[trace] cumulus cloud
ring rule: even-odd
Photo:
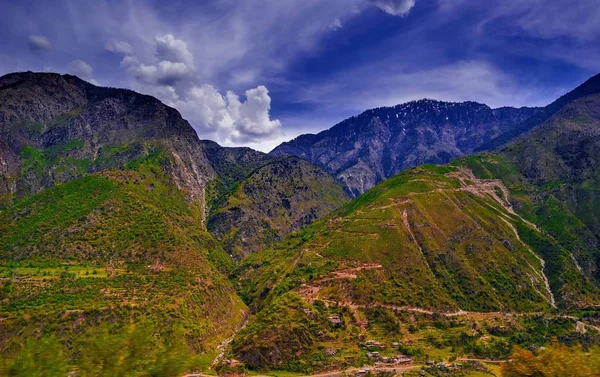
[[[39,35],[31,35],[28,39],[28,44],[30,49],[34,52],[39,52],[48,51],[52,49],[52,47],[49,41],[45,36]]]
[[[156,55],[159,60],[189,64],[193,64],[193,54],[189,51],[186,41],[175,39],[172,34],[168,34],[161,37],[156,37]]]
[[[330,29],[334,31],[338,30],[344,27],[340,19],[338,18],[336,18],[329,26]]]
[[[133,50],[132,46],[128,43],[124,41],[120,41],[112,40],[108,42],[107,42],[104,48],[108,51],[115,53],[125,54],[130,55],[128,54],[133,54]]]
[[[140,63],[137,57],[124,49],[117,51],[125,55],[121,62],[121,66],[125,68],[139,83],[148,86],[158,86],[173,87],[183,81],[193,81],[196,74],[196,70],[193,64],[193,56],[190,52],[185,41],[175,39],[173,35],[167,33],[167,35],[155,38],[155,55],[158,61],[153,64]]]
[[[194,63],[194,57],[185,41],[177,39],[171,34],[155,37],[155,62],[141,62],[138,57],[122,49],[121,53],[125,55],[120,65],[136,80],[139,90],[156,96],[168,105],[175,107],[189,120],[202,137],[210,138],[227,145],[234,145],[250,143],[259,143],[281,135],[281,122],[270,118],[271,100],[267,87],[261,86],[247,90],[243,99],[230,90],[223,94],[212,85],[200,82],[199,76]],[[256,72],[247,72],[248,77],[256,78]],[[247,81],[247,77],[234,78],[234,81]]]
[[[193,69],[184,63],[167,61],[162,61],[155,65],[135,64],[136,60],[126,56],[122,62],[125,65],[129,65],[128,70],[139,82],[150,85],[155,85],[172,86],[185,79],[193,75]]]
[[[82,78],[90,79],[92,75],[93,71],[93,67],[89,64],[81,59],[78,59],[73,61],[68,64],[67,68],[69,72]]]
[[[394,16],[404,16],[408,14],[415,4],[415,0],[369,0],[372,4],[387,13]]]
[[[240,99],[238,95],[230,91],[223,95],[211,85],[204,84],[199,86],[194,86],[189,89],[185,100],[174,101],[173,105],[184,113],[190,115],[199,121],[200,131],[214,135],[218,141],[229,144],[242,144],[263,141],[267,138],[278,137],[281,133],[281,124],[279,120],[271,120],[269,114],[271,106],[271,100],[267,88],[262,86],[245,91],[245,100]]]

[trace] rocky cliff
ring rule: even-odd
[[[127,90],[97,87],[74,76],[45,73],[26,72],[6,75],[0,78],[0,116],[1,174],[0,193],[5,203],[39,192],[56,184],[63,183],[92,172],[118,168],[163,149],[168,153],[168,158],[162,166],[190,201],[204,206],[206,184],[216,175],[199,143],[196,133],[177,111],[163,104],[155,98]]]
[[[333,175],[343,184],[351,195],[356,196],[364,192],[378,183],[408,168],[425,163],[446,163],[454,158],[471,153],[479,147],[507,133],[515,132],[522,122],[538,112],[536,108],[506,108],[492,109],[485,105],[473,102],[452,103],[429,100],[422,100],[396,106],[373,109],[346,120],[331,128],[316,135],[303,135],[274,149],[270,154],[277,155],[295,155],[320,166]]]

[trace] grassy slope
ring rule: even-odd
[[[158,325],[164,330],[176,326],[182,326],[190,347],[195,352],[212,352],[219,342],[230,335],[243,318],[246,309],[224,274],[232,269],[232,261],[213,238],[201,228],[201,206],[188,203],[161,168],[165,157],[158,151],[147,158],[131,162],[128,170],[104,172],[88,176],[60,185],[18,202],[0,213],[0,349],[10,353],[27,337],[51,334],[59,336],[66,344],[88,332],[106,328],[116,331],[133,323],[146,322]],[[66,351],[76,353],[71,346]]]
[[[544,276],[560,311],[582,310],[589,314],[598,303],[599,259],[598,251],[600,207],[598,163],[600,156],[600,96],[593,94],[561,105],[551,117],[525,137],[514,142],[496,154],[482,154],[460,159],[446,167],[423,167],[403,173],[379,185],[347,205],[335,215],[308,228],[300,234],[289,238],[276,248],[251,256],[237,272],[240,277],[239,290],[246,301],[259,314],[234,341],[234,351],[257,368],[277,366],[295,369],[340,362],[319,352],[328,344],[337,344],[347,356],[357,350],[347,346],[366,336],[382,336],[369,330],[372,323],[367,308],[375,306],[387,313],[388,322],[403,328],[412,321],[398,318],[398,313],[414,312],[415,307],[429,309],[434,312],[458,310],[481,311],[552,312]],[[566,342],[582,338],[575,334],[573,319],[546,315],[537,319],[499,320],[498,328],[480,332],[475,338],[488,344],[489,340],[529,346],[545,344],[554,335]],[[326,319],[329,314],[340,314],[348,328],[333,335]],[[443,331],[439,338],[452,337],[453,331]],[[410,338],[404,331],[396,334],[406,342]],[[530,338],[539,331],[546,334],[535,339]],[[467,353],[476,354],[472,343]],[[531,334],[520,334],[519,327]],[[489,315],[477,314],[489,321]]]
[[[309,163],[294,157],[278,158],[259,168],[240,182],[221,205],[214,209],[208,224],[209,230],[219,238],[228,252],[235,257],[240,259],[281,239],[288,234],[326,215],[346,202],[348,198],[339,184],[325,172]]]
[[[287,239],[275,249],[266,250],[248,258],[237,271],[240,281],[239,290],[246,301],[259,313],[238,336],[233,345],[233,351],[253,367],[312,368],[305,363],[319,357],[319,350],[331,343],[343,349],[341,355],[352,355],[361,337],[386,335],[369,329],[378,317],[397,318],[393,311],[410,312],[421,309],[437,312],[464,310],[475,312],[511,311],[526,312],[552,311],[551,298],[543,281],[541,258],[548,259],[544,271],[558,306],[563,307],[593,300],[597,291],[578,270],[566,251],[552,239],[539,232],[523,218],[511,212],[499,182],[479,180],[458,164],[453,167],[424,166],[403,173],[377,186],[326,219]],[[334,336],[325,335],[332,330],[327,318],[334,313],[344,317],[348,328]],[[378,308],[388,314],[373,314],[369,308]],[[569,323],[565,332],[574,331],[574,323]],[[402,334],[391,331],[401,339]]]

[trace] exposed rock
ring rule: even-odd
[[[241,258],[274,242],[282,239],[285,235],[298,230],[342,205],[348,198],[343,189],[332,177],[321,169],[307,162],[297,158],[278,158],[255,171],[238,185],[236,189],[219,208],[214,211],[209,220],[208,228],[218,239],[222,240],[227,251],[236,258]]]
[[[473,102],[451,103],[428,100],[422,100],[396,106],[373,109],[346,120],[331,128],[316,135],[303,135],[289,142],[283,143],[272,151],[272,155],[294,155],[307,160],[323,168],[337,178],[353,196],[357,196],[382,181],[408,168],[425,163],[446,163],[456,157],[471,153],[482,145],[518,128],[521,123],[540,109],[532,108],[506,108],[492,109],[485,105]]]
[[[162,150],[167,153],[167,162],[163,167],[190,201],[195,201],[204,206],[206,184],[215,177],[215,173],[202,148],[195,132],[176,110],[163,104],[157,99],[128,90],[97,87],[74,76],[49,73],[24,72],[6,75],[0,78],[0,174],[0,194],[4,197],[23,197],[95,171],[120,168],[137,159]]]

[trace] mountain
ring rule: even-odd
[[[10,351],[30,336],[59,336],[63,342],[74,344],[67,351],[71,357],[91,345],[81,336],[116,331],[124,334],[131,323],[163,324],[164,333],[155,339],[167,339],[167,332],[185,327],[185,340],[195,352],[206,352],[231,335],[248,312],[226,276],[233,267],[233,262],[217,241],[205,230],[207,185],[217,176],[193,129],[179,114],[156,99],[127,90],[96,87],[74,76],[25,72],[0,77],[0,193],[2,197],[0,248],[1,348]],[[220,310],[227,310],[231,315],[224,319]],[[84,344],[75,345],[79,338]]]
[[[600,344],[600,172],[600,75],[543,109],[492,109],[476,103],[449,104],[427,100],[367,112],[318,135],[303,136],[271,154],[201,140],[177,111],[152,98],[127,90],[96,87],[71,75],[13,73],[0,79],[0,375],[15,375],[10,369],[38,362],[34,355],[49,355],[44,361],[84,375],[182,375],[186,371],[224,368],[231,373],[248,369],[310,372],[368,365],[401,355],[418,363],[462,357],[508,359],[513,345],[535,350],[556,341],[590,347]],[[450,161],[447,165],[425,164],[392,174],[422,160]],[[463,155],[508,138],[494,151]],[[306,156],[279,156],[286,147]],[[223,358],[240,360],[243,364],[219,363]],[[358,196],[350,202],[343,189]]]
[[[205,153],[210,163],[216,174],[215,178],[209,185],[209,197],[212,202],[211,208],[219,205],[218,201],[223,201],[239,183],[245,179],[257,169],[267,164],[277,157],[244,147],[223,147],[215,142],[207,140],[201,140],[200,142]]]
[[[537,108],[506,108],[492,109],[485,105],[473,102],[455,103],[442,102],[431,100],[422,100],[396,106],[373,109],[339,123],[330,129],[315,135],[302,135],[275,148],[270,154],[277,155],[293,155],[307,160],[324,169],[338,179],[352,196],[358,196],[378,183],[408,168],[425,163],[446,163],[457,157],[470,154],[482,146],[507,134],[518,134],[522,132],[523,122],[539,112]]]
[[[122,347],[136,354],[135,368],[170,361],[185,358],[177,368],[197,366],[208,368],[217,345],[231,336],[249,314],[228,277],[236,264],[227,252],[239,246],[236,242],[223,243],[207,230],[207,219],[236,210],[231,205],[246,192],[251,200],[238,206],[249,214],[260,214],[265,223],[255,224],[245,215],[240,218],[226,216],[219,226],[245,234],[276,231],[279,238],[329,212],[347,199],[341,187],[330,175],[307,162],[275,157],[246,148],[227,148],[210,141],[201,141],[187,121],[176,111],[154,98],[128,90],[98,87],[70,75],[24,72],[0,76],[0,347],[7,356],[34,346],[26,340],[33,337],[43,344],[58,342],[70,364],[86,361],[106,365],[100,350],[119,348],[108,334],[122,334]],[[294,207],[286,211],[263,212],[262,200],[269,200],[275,195],[284,195]],[[144,351],[133,350],[144,343]],[[198,361],[196,355],[206,355]]]
[[[214,177],[215,173],[200,146],[195,132],[177,111],[164,105],[156,99],[127,90],[97,87],[74,76],[45,73],[26,72],[6,75],[0,78],[0,143],[2,147],[0,181],[0,196],[5,204],[92,172],[118,168],[163,149],[170,154],[163,167],[189,199],[204,207],[206,183]]]
[[[424,165],[407,170],[375,186],[328,217],[313,224],[279,244],[250,256],[235,271],[239,293],[255,314],[232,342],[232,353],[253,368],[310,371],[370,362],[364,351],[376,351],[390,355],[397,351],[423,361],[451,347],[453,354],[473,357],[508,358],[512,344],[535,349],[556,340],[567,343],[599,344],[600,281],[599,277],[600,257],[599,196],[600,76],[596,76],[561,99],[552,115],[494,153],[481,153],[456,159],[449,166]]]
[[[341,206],[348,199],[341,185],[332,177],[321,169],[303,160],[294,157],[277,158],[256,170],[238,184],[233,193],[219,206],[214,209],[208,221],[208,230],[222,241],[224,248],[238,259],[245,257],[251,253],[263,249],[270,244],[283,239],[287,234],[297,231]]]
[[[176,110],[166,106],[156,99],[127,90],[97,87],[74,76],[26,72],[6,75],[0,78],[0,181],[0,205],[6,206],[17,200],[51,187],[86,175],[109,170],[126,168],[150,156],[162,154],[161,169],[168,174],[190,203],[200,208],[200,225],[205,226],[207,215],[224,203],[239,183],[260,167],[270,162],[275,157],[247,148],[227,148],[210,141],[200,141],[193,129]],[[299,216],[314,219],[316,213],[325,214],[334,209],[328,203],[321,209],[313,201],[312,205],[295,207]],[[326,174],[319,172],[319,176],[331,183]],[[283,229],[278,229],[282,236],[286,234]],[[296,204],[303,204],[299,198]]]
[[[493,348],[501,344],[530,345],[533,339],[519,335],[527,327],[521,320],[538,321],[543,334],[553,333],[560,326],[561,336],[577,338],[575,318],[562,322],[562,316],[554,311],[571,311],[600,304],[599,285],[587,271],[579,268],[566,239],[556,240],[544,222],[534,223],[512,208],[513,195],[500,179],[480,179],[460,160],[453,166],[423,166],[409,170],[381,183],[324,220],[317,222],[278,246],[252,255],[236,271],[241,295],[256,313],[232,343],[234,355],[253,368],[305,370],[326,369],[356,355],[356,350],[368,339],[381,343],[388,350],[392,342],[410,344],[403,352],[416,352],[418,347],[432,349],[436,347],[424,340],[412,341],[430,336],[440,337],[459,352],[474,352],[464,347],[465,341],[487,345],[477,351],[481,357],[508,356],[505,351]],[[544,334],[533,342],[541,347],[552,339]],[[554,216],[567,217],[569,213],[554,209]],[[535,320],[522,313],[546,314]],[[330,347],[335,350],[334,356],[327,356],[322,352]],[[469,325],[481,330],[474,334],[469,332]],[[463,333],[468,334],[467,339],[459,340]],[[442,330],[453,328],[451,334]]]

